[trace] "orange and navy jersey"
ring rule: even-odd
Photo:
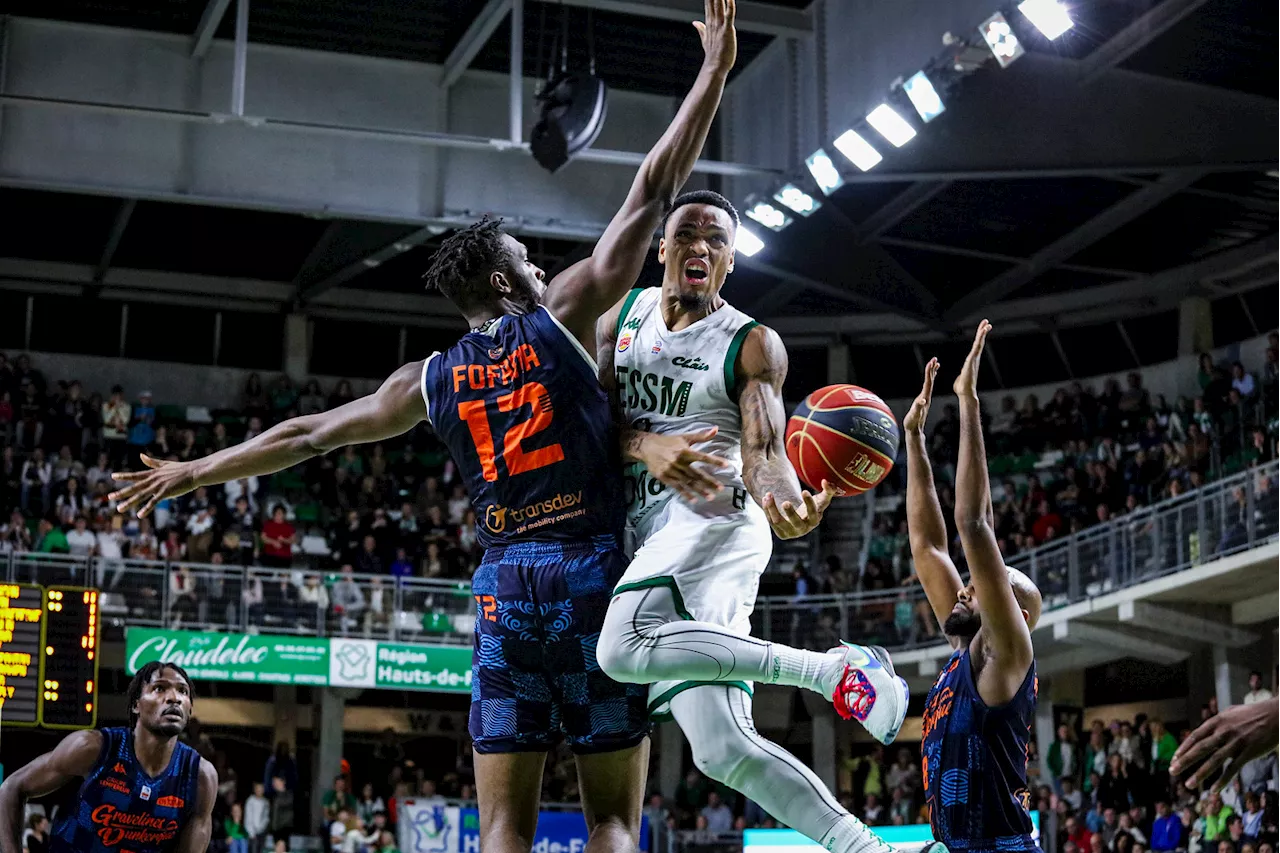
[[[923,719],[922,742],[922,775],[934,838],[952,850],[973,853],[1037,850],[1029,810],[1029,790],[1026,775],[1027,748],[1034,720],[1038,686],[1034,662],[1013,700],[999,707],[988,707],[979,695],[968,647],[954,652],[927,696]]]
[[[96,764],[80,788],[77,802],[63,808],[51,834],[50,849],[53,853],[165,853],[176,850],[180,833],[196,804],[201,759],[194,749],[179,741],[175,745],[169,765],[158,777],[149,777],[134,757],[132,728],[103,728],[103,748]]]
[[[547,309],[540,307],[528,315],[503,315],[471,332],[444,353],[436,353],[424,363],[422,388],[431,424],[448,448],[463,477],[478,520],[478,539],[485,548],[537,540],[586,540],[603,534],[621,536],[624,519],[619,455],[608,395],[598,381],[594,360],[576,339]]]

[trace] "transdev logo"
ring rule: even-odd
[[[538,501],[522,507],[512,508],[499,505],[489,505],[486,509],[484,522],[487,529],[494,534],[502,534],[507,528],[508,519],[517,527],[528,522],[579,506],[583,499],[583,493],[579,491],[574,493],[560,493],[549,499]],[[577,515],[583,510],[579,510],[573,514]]]

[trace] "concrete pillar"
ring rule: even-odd
[[[827,384],[845,384],[853,381],[850,368],[849,345],[842,343],[828,345],[827,354],[828,367],[827,376]]]
[[[274,686],[273,699],[276,711],[275,725],[272,742],[272,749],[282,741],[288,744],[290,751],[296,755],[297,745],[298,715],[297,690],[295,685],[278,684]]]
[[[1035,734],[1038,751],[1041,779],[1049,784],[1050,772],[1047,760],[1056,732],[1051,695],[1051,682],[1046,678],[1039,678],[1039,690],[1034,722]]]
[[[832,792],[837,791],[837,740],[834,708],[830,705],[825,703],[814,712],[812,720],[812,741],[813,763],[812,768],[815,773]]]
[[[1249,667],[1241,660],[1239,651],[1230,649],[1221,645],[1214,645],[1212,651],[1214,692],[1220,710],[1243,701],[1244,694],[1248,689],[1248,681]]]
[[[344,729],[344,718],[346,694],[341,688],[316,688],[317,699],[313,721],[313,732],[317,746],[315,752],[311,805],[312,824],[318,826],[323,817],[322,802],[323,793],[331,787],[333,779],[340,773],[343,749]]]
[[[659,789],[665,799],[670,800],[674,798],[683,775],[684,735],[678,724],[672,721],[659,724],[657,743],[651,747],[659,749]]]
[[[284,371],[295,384],[304,381],[309,374],[310,338],[309,320],[305,314],[291,313],[285,317],[284,351]]]
[[[1207,298],[1195,296],[1182,299],[1179,304],[1179,340],[1178,355],[1183,356],[1210,351],[1213,347],[1213,335],[1211,303]]]

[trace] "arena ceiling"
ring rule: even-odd
[[[1053,174],[1015,167],[950,176],[848,183],[812,216],[769,238],[769,252],[738,267],[728,297],[791,336],[858,336],[864,340],[951,337],[979,311],[1019,322],[1023,332],[1089,318],[1150,313],[1193,291],[1211,296],[1276,288],[1277,163],[1204,163],[1190,166],[1091,169],[1093,152],[1079,152],[1079,167]],[[147,271],[279,283],[279,308],[308,304],[336,287],[377,294],[420,294],[419,275],[439,238],[404,224],[309,217],[277,212],[9,187],[0,190],[0,210],[15,212],[0,234],[0,275],[79,282],[88,292],[115,281],[118,270]],[[1121,68],[1182,84],[1204,101],[1235,98],[1275,113],[1278,32],[1276,4],[1246,0],[1086,0],[1072,5],[1078,27],[1058,42],[1028,40],[1028,50],[1077,65],[1082,80],[1100,69]],[[472,67],[503,71],[510,60],[505,22],[476,37],[477,26],[497,0],[253,0],[251,41],[446,64],[467,47]],[[635,14],[641,0],[571,0],[572,25],[585,29],[590,4],[599,73],[613,88],[671,95],[682,93],[699,65],[698,46],[668,20]],[[11,0],[7,10],[18,15],[166,32],[232,37],[233,14],[209,17],[224,0],[86,0]],[[1017,86],[1017,66],[1008,72],[987,68],[962,83],[955,107],[927,128],[936,139],[963,146],[963,113],[1006,98],[1015,109],[1031,94]],[[787,27],[812,25],[804,0],[743,4],[755,26],[742,33],[738,74]],[[590,247],[573,239],[529,238],[533,258],[551,271],[582,256]],[[525,10],[525,71],[539,75],[541,17],[556,21],[558,5],[529,2]],[[1186,127],[1187,151],[1197,152],[1197,127]]]

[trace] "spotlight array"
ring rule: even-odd
[[[947,110],[942,95],[951,91],[956,81],[984,64],[983,44],[1003,69],[1025,54],[1025,48],[1004,12],[1013,13],[1012,0],[1004,11],[997,11],[978,27],[978,39],[963,40],[947,34],[943,41],[954,54],[947,62],[937,62],[894,84],[902,92],[873,109],[859,125],[845,129],[830,145],[861,172],[867,172],[882,162],[885,156],[867,138],[867,126],[895,148],[902,147],[919,134],[915,126],[903,115],[908,101],[922,123],[929,123]],[[806,218],[823,205],[822,196],[829,196],[847,183],[839,166],[825,147],[815,150],[804,162],[809,176],[821,195],[811,193],[803,186],[809,182],[792,177],[772,192],[772,202],[763,196],[748,199],[745,216],[778,233],[794,222],[792,214]],[[1062,0],[1021,0],[1015,8],[1046,38],[1056,40],[1075,25]],[[764,249],[766,244],[752,231],[739,227],[735,248],[750,257]]]

